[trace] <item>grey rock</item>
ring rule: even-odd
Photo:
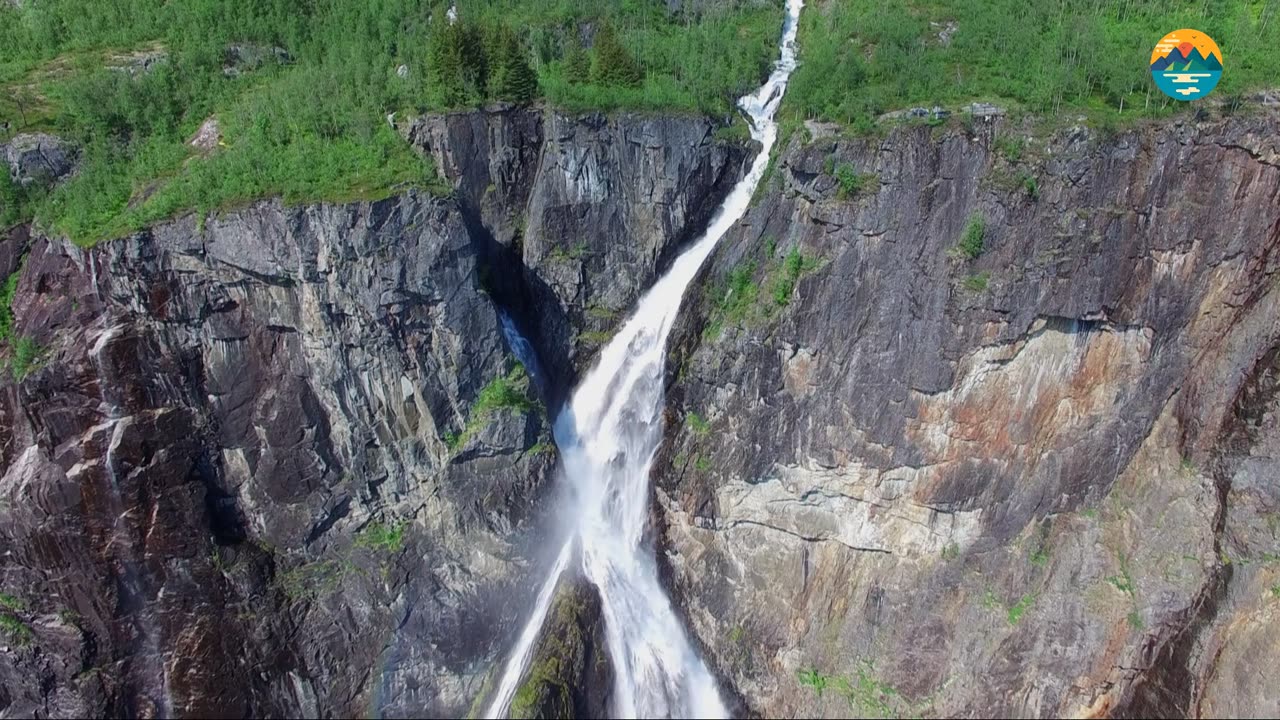
[[[19,330],[44,348],[41,367],[0,395],[5,473],[0,488],[3,542],[9,553],[0,573],[2,591],[22,598],[33,637],[26,646],[0,656],[0,685],[8,693],[7,712],[85,715],[336,714],[459,714],[466,709],[525,608],[520,601],[537,558],[524,550],[555,455],[530,451],[549,437],[542,410],[476,412],[479,391],[515,364],[499,328],[497,309],[476,284],[475,248],[456,210],[448,202],[411,194],[382,202],[286,209],[270,202],[197,222],[190,217],[90,251],[39,238],[28,256],[14,305]],[[471,428],[455,449],[445,439]],[[104,683],[84,682],[90,670]]]
[[[160,65],[168,61],[169,53],[165,48],[153,48],[126,53],[116,53],[108,54],[105,59],[105,68],[115,72],[122,72],[132,76],[152,71]]]
[[[722,242],[702,283],[689,295],[673,342],[667,442],[654,469],[674,592],[713,662],[754,712],[773,717],[861,714],[1043,716],[1098,714],[1134,717],[1274,713],[1275,699],[1262,676],[1243,670],[1280,661],[1280,639],[1264,619],[1273,607],[1275,482],[1276,354],[1280,345],[1280,219],[1276,116],[1154,126],[1104,139],[1067,131],[1032,145],[1018,167],[1038,177],[1039,199],[1001,183],[999,157],[986,138],[903,126],[882,140],[795,142],[780,156],[776,184]],[[735,320],[718,312],[728,274],[753,262],[757,299]],[[830,157],[880,179],[875,190],[844,200],[822,168]],[[985,218],[983,252],[972,261],[953,250],[973,215]],[[830,679],[822,696],[796,679],[811,668]],[[783,260],[794,249],[808,259],[788,281]],[[710,430],[690,429],[689,412],[705,418]]]
[[[293,60],[287,50],[281,47],[250,43],[229,44],[224,53],[223,74],[229,77],[236,77],[244,73],[253,71],[269,63],[288,64]]]
[[[39,186],[51,186],[74,172],[81,152],[75,145],[54,135],[43,133],[23,133],[15,136],[8,142],[0,146],[0,154],[5,160],[11,179],[22,187]]]
[[[512,307],[537,308],[527,319],[553,369],[568,373],[560,385],[588,363],[597,348],[680,245],[694,237],[743,170],[748,148],[715,140],[715,125],[704,118],[630,114],[571,116],[507,107],[483,113],[461,113],[420,118],[405,130],[412,143],[431,155],[448,180],[456,185],[465,215],[482,234],[492,238],[492,266],[514,268],[499,277],[525,277],[521,288],[499,286],[492,289]]]

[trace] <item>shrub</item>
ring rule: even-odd
[[[780,307],[788,304],[800,277],[805,273],[813,269],[816,265],[815,261],[804,256],[797,246],[793,246],[784,260],[780,276],[774,281],[773,290],[773,298],[776,305]]]
[[[4,631],[13,643],[20,647],[25,647],[29,645],[34,637],[30,627],[20,619],[8,614],[0,614],[0,630]]]
[[[829,683],[829,677],[819,673],[815,668],[810,669],[799,672],[798,678],[801,685],[814,689],[818,697],[822,697],[824,691]]]
[[[1007,618],[1009,625],[1016,625],[1020,619],[1035,601],[1035,595],[1029,594],[1024,596],[1008,610]]]
[[[695,412],[691,412],[686,415],[686,422],[695,435],[704,435],[708,433],[710,428],[710,423]]]
[[[1024,173],[1022,181],[1023,188],[1026,194],[1033,202],[1039,200],[1039,192],[1037,178],[1033,175]]]
[[[856,172],[851,164],[843,164],[835,169],[835,177],[839,186],[838,197],[845,199],[856,196],[868,188],[877,177],[873,174],[864,174]]]
[[[23,336],[13,345],[13,356],[11,360],[11,372],[15,381],[20,381],[39,366],[43,350],[34,339],[28,336]]]
[[[982,216],[976,213],[971,215],[957,247],[958,253],[969,260],[975,259],[981,255],[984,249],[985,222]]]
[[[978,293],[984,292],[987,288],[989,283],[990,274],[986,271],[967,276],[962,282],[963,287],[968,291]]]
[[[380,522],[372,522],[363,529],[357,536],[355,542],[356,546],[366,549],[394,554],[402,550],[404,546],[404,529],[407,524],[403,522],[392,525]]]

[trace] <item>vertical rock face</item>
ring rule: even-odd
[[[749,705],[766,716],[859,715],[1274,714],[1279,709],[1262,676],[1242,669],[1280,660],[1274,625],[1280,569],[1280,493],[1274,461],[1277,350],[1280,342],[1280,166],[1276,118],[1270,116],[1151,128],[1100,140],[1078,130],[1033,143],[1014,162],[993,149],[1018,132],[1001,124],[966,133],[903,128],[882,141],[795,141],[779,160],[775,185],[721,247],[700,293],[689,299],[672,360],[669,436],[657,470],[673,582],[697,633]],[[964,234],[982,239],[961,250]]]
[[[18,273],[13,309],[16,324],[0,389],[0,716],[58,716],[459,716],[480,697],[486,675],[508,649],[544,563],[539,527],[556,455],[546,417],[573,371],[560,370],[535,390],[503,337],[501,312],[521,320],[551,368],[566,368],[592,297],[626,309],[668,252],[717,204],[744,149],[713,144],[705,121],[594,117],[578,120],[514,111],[423,120],[459,192],[441,200],[412,192],[380,202],[286,208],[273,201],[202,219],[186,218],[86,251],[15,227],[0,248],[0,270]],[[592,596],[578,592],[557,614],[587,638],[593,630]],[[573,671],[598,677],[598,651],[582,646]],[[599,692],[574,694],[574,707],[602,708]],[[585,240],[592,254],[569,252]]]
[[[716,140],[714,124],[705,118],[623,114],[574,116],[517,109],[427,117],[413,123],[406,132],[413,143],[433,155],[445,174],[457,184],[464,213],[492,240],[496,266],[520,268],[521,272],[495,273],[495,294],[512,296],[517,290],[502,284],[523,276],[521,307],[538,308],[528,316],[553,364],[571,373],[586,364],[672,255],[678,245],[699,233],[742,171],[748,148]]]
[[[498,622],[516,613],[528,511],[546,484],[553,456],[531,450],[548,436],[542,411],[498,408],[477,416],[480,390],[515,366],[499,332],[497,310],[476,285],[475,253],[462,221],[448,202],[412,195],[379,203],[285,209],[269,203],[197,224],[185,220],[88,252],[42,239],[31,245],[13,308],[22,332],[43,348],[39,367],[4,391],[3,485],[4,589],[24,606],[16,616],[24,628],[0,661],[7,714],[273,715],[450,713],[465,707],[501,636]],[[465,431],[466,439],[451,446],[444,438]]]

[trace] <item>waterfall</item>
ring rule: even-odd
[[[494,719],[505,714],[527,665],[559,580],[578,540],[583,575],[598,588],[608,650],[615,679],[614,712],[621,717],[724,717],[728,713],[711,673],[696,652],[659,581],[654,548],[643,540],[648,513],[650,467],[662,439],[663,381],[666,344],[685,290],[722,235],[742,217],[767,167],[778,134],[774,117],[797,59],[795,41],[802,0],[788,0],[778,62],[764,86],[738,101],[761,148],[745,177],[731,191],[706,230],[640,300],[634,313],[601,353],[596,365],[580,383],[555,423],[555,436],[563,458],[564,478],[573,496],[565,517],[572,530],[538,596],[531,617],[518,638],[486,716]]]

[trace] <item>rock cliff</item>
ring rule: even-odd
[[[667,440],[657,474],[671,581],[698,637],[749,708],[766,716],[859,716],[1270,715],[1280,711],[1264,672],[1280,655],[1274,615],[1280,610],[1280,468],[1275,462],[1280,304],[1280,161],[1276,116],[1159,124],[1105,138],[1078,128],[1043,137],[1002,121],[968,128],[904,127],[872,140],[794,139],[779,159],[769,191],[722,244],[699,290],[689,297],[672,354]]]
[[[0,716],[456,716],[469,711],[489,670],[508,648],[543,564],[540,521],[556,459],[546,415],[574,374],[567,368],[592,301],[623,310],[739,172],[746,148],[716,142],[706,120],[615,116],[577,119],[513,110],[423,120],[460,191],[448,199],[412,192],[378,202],[290,207],[271,201],[202,218],[186,217],[87,251],[21,226],[7,231],[0,259],[16,280],[6,373],[0,387],[0,531],[5,557],[0,574]],[[505,312],[546,350],[547,377],[529,378],[503,328]],[[588,596],[560,614],[569,616],[594,606]]]
[[[1260,114],[1152,125],[1107,137],[1078,128],[1042,134],[999,118],[973,126],[903,126],[877,139],[791,138],[746,219],[728,234],[688,298],[671,348],[667,436],[655,469],[655,510],[667,580],[695,635],[741,711],[763,715],[1265,715],[1280,712],[1265,672],[1280,656],[1280,466],[1280,171],[1279,118]],[[202,218],[186,217],[87,251],[21,226],[0,241],[0,271],[16,279],[0,398],[0,716],[460,716],[483,699],[542,578],[555,458],[547,418],[603,341],[684,240],[699,232],[749,156],[703,119],[620,114],[580,116],[498,107],[400,122],[404,136],[434,159],[456,192],[447,199],[412,191],[380,202],[289,207],[271,201]],[[513,710],[519,715],[598,714],[610,692],[594,594],[567,579]],[[503,333],[508,317],[526,334],[542,369],[531,378],[517,358],[530,350]]]

